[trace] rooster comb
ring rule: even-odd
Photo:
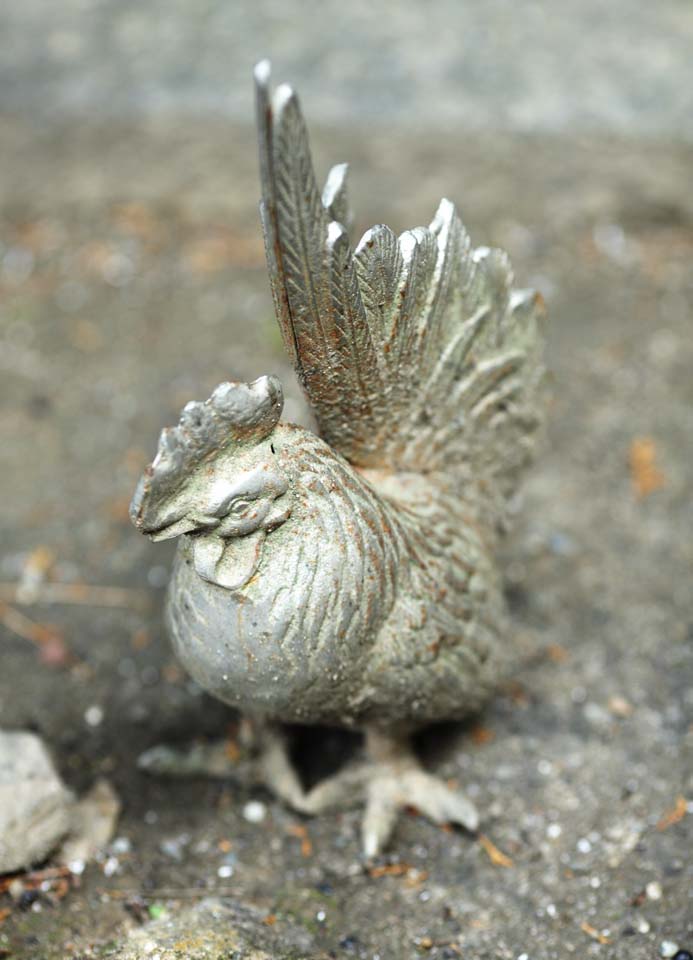
[[[191,401],[184,407],[177,426],[166,428],[161,432],[156,457],[142,476],[130,508],[131,516],[136,525],[141,526],[146,512],[168,494],[174,492],[196,467],[219,451],[237,444],[245,444],[264,439],[276,426],[283,410],[283,393],[280,381],[274,376],[264,376],[250,383],[226,382],[219,385],[206,402]]]

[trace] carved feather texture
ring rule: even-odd
[[[256,71],[265,239],[279,325],[325,440],[356,466],[425,472],[450,469],[464,462],[498,479],[498,490],[505,493],[527,456],[539,418],[540,350],[540,301],[533,293],[512,293],[512,268],[502,250],[474,249],[452,203],[443,199],[429,228],[417,227],[398,236],[381,224],[368,230],[353,252],[347,233],[346,165],[333,166],[321,198],[314,175],[306,129],[295,94],[285,85],[270,93],[268,66],[263,63]]]

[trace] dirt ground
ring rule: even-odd
[[[31,960],[125,956],[125,942],[140,944],[130,956],[193,957],[270,956],[548,960],[572,956],[645,960],[693,946],[693,499],[693,211],[691,147],[633,141],[488,135],[357,139],[320,128],[314,137],[320,166],[349,157],[358,228],[385,220],[398,230],[430,219],[442,193],[456,200],[476,244],[500,243],[511,253],[520,285],[538,285],[548,302],[552,397],[545,450],[531,476],[502,560],[514,625],[506,641],[522,652],[515,680],[469,725],[424,736],[420,745],[427,764],[463,785],[483,813],[484,841],[407,816],[400,821],[389,856],[365,866],[359,852],[358,812],[303,820],[242,779],[167,781],[140,774],[135,760],[146,747],[234,733],[235,716],[195,688],[172,659],[162,627],[161,609],[171,550],[140,538],[127,521],[128,500],[162,426],[172,423],[188,398],[204,399],[219,381],[276,372],[286,384],[288,419],[306,415],[274,326],[255,205],[258,191],[252,130],[218,121],[43,125],[5,116],[0,125],[4,159],[0,198],[0,449],[1,627],[0,727],[36,729],[49,743],[66,782],[78,792],[107,775],[122,798],[123,810],[113,848],[59,896],[49,890],[16,904],[0,894],[0,956]],[[17,604],[13,584],[39,567],[75,602]],[[353,743],[330,731],[309,734],[308,778],[336,764]],[[161,925],[176,920],[216,934],[205,945],[165,946]],[[232,947],[224,931],[239,923],[249,930]],[[252,800],[264,805],[261,823],[246,818]],[[210,896],[220,909],[195,906]]]

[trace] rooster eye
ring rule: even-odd
[[[239,516],[247,509],[251,502],[243,498],[238,498],[232,501],[228,509],[228,515],[235,516]]]

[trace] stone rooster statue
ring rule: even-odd
[[[178,657],[199,685],[255,722],[264,782],[298,812],[314,813],[349,802],[364,802],[363,846],[373,856],[387,843],[400,808],[411,805],[435,822],[454,822],[474,831],[479,819],[472,802],[420,766],[408,743],[409,735],[424,724],[469,715],[491,695],[511,658],[512,643],[493,554],[520,474],[529,461],[540,416],[542,367],[541,299],[532,291],[514,291],[508,257],[497,249],[473,248],[452,203],[443,199],[430,226],[397,235],[382,224],[369,229],[354,248],[349,240],[345,165],[333,166],[321,195],[315,181],[305,126],[295,92],[285,84],[271,91],[269,63],[256,66],[263,228],[276,314],[284,342],[317,421],[318,433],[282,421],[282,387],[272,375],[247,383],[223,382],[206,402],[189,402],[176,427],[163,430],[156,458],[145,471],[132,502],[132,522],[153,541],[181,537],[167,599],[167,625]],[[281,723],[340,725],[364,731],[367,759],[305,790],[289,759]]]

